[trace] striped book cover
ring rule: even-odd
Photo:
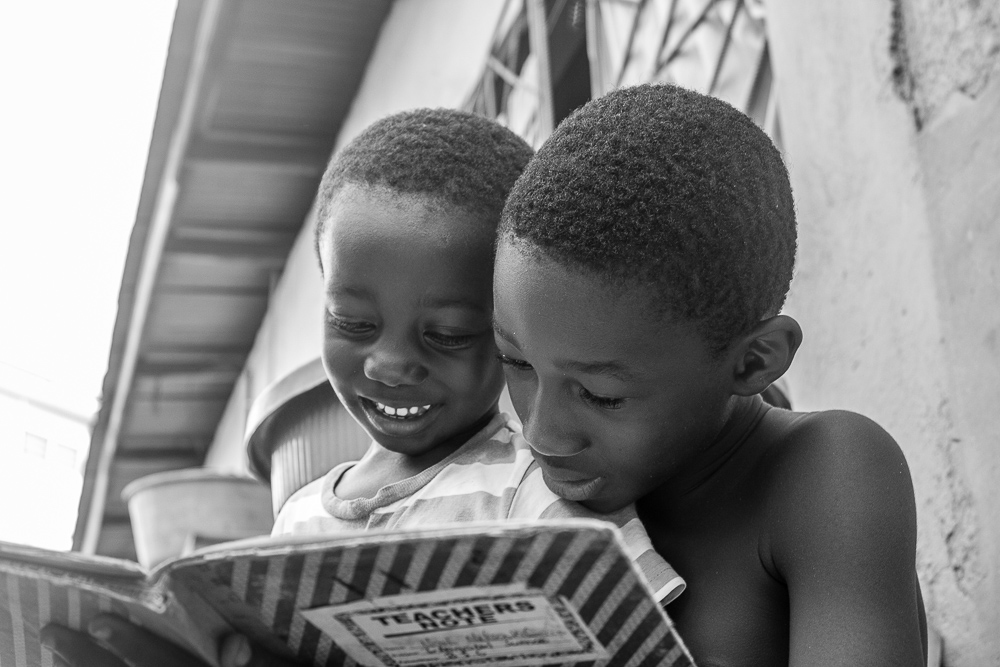
[[[221,618],[200,619],[209,632],[191,631],[191,616],[168,589],[168,578],[149,575],[136,562],[51,551],[0,542],[0,667],[53,667],[53,655],[39,643],[39,632],[47,623],[55,623],[77,630],[85,629],[90,619],[101,613],[113,613],[145,627],[185,647],[193,653],[214,664],[216,652],[216,636],[225,631],[226,626]]]
[[[294,656],[304,664],[388,667],[561,665],[685,667],[694,663],[624,549],[616,528],[603,522],[579,519],[550,522],[471,524],[435,529],[361,533],[326,539],[287,538],[220,545],[165,565],[150,576],[146,594],[159,591],[165,606],[184,606],[195,624],[208,608],[236,629],[275,651]],[[81,607],[75,619],[63,612],[63,598],[52,598],[52,584],[43,595],[41,579],[32,584],[9,573],[0,567],[0,667],[49,664],[25,630],[51,618],[73,625],[86,615]],[[102,604],[145,625],[148,621],[117,597]],[[23,620],[13,620],[18,609]]]

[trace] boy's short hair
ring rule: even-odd
[[[329,163],[318,190],[316,235],[317,247],[335,195],[344,186],[350,184],[371,187],[384,187],[402,194],[425,194],[466,210],[494,227],[498,223],[507,194],[533,154],[532,148],[516,134],[495,122],[468,112],[445,108],[429,109],[425,108],[397,113],[376,121],[346,145]]]
[[[693,322],[715,353],[722,353],[735,338],[752,329],[761,319],[780,311],[792,277],[796,242],[795,217],[790,183],[780,155],[766,134],[746,116],[720,100],[662,83],[620,89],[586,104],[564,120],[536,155],[512,190],[501,221],[500,238],[569,266],[606,276],[616,286],[651,286],[659,298],[658,313]]]

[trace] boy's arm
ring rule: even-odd
[[[829,412],[807,416],[794,428],[793,442],[781,449],[772,504],[767,520],[771,542],[763,554],[766,566],[787,584],[790,603],[789,667],[848,665],[853,667],[902,665],[918,667],[924,663],[924,619],[915,567],[916,517],[912,484],[904,456],[893,439],[872,421],[853,413]]]

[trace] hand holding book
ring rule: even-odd
[[[90,634],[53,624],[45,627],[41,634],[42,641],[66,667],[208,667],[204,662],[168,641],[117,616],[107,614],[94,618],[88,626]],[[292,667],[295,663],[273,656],[259,646],[254,646],[241,634],[228,635],[221,643],[219,660],[221,667]]]

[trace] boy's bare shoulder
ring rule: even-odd
[[[772,464],[790,474],[812,477],[834,475],[860,476],[861,480],[876,472],[884,472],[886,468],[904,470],[906,466],[904,455],[896,441],[878,424],[865,416],[845,410],[835,410],[801,413],[772,409],[766,417],[765,436],[772,441],[769,451]]]
[[[915,575],[916,509],[910,473],[901,448],[883,428],[866,417],[847,411],[800,413],[771,410],[761,425],[769,442],[766,467],[768,480],[763,520],[764,538],[760,558],[767,571],[786,586],[791,607],[798,610],[790,643],[790,663],[819,649],[820,654],[845,658],[836,664],[919,664],[921,653],[922,613],[919,588]]]
[[[900,476],[909,487],[909,473],[904,454],[898,444],[887,431],[868,417],[846,410],[835,410],[801,413],[772,410],[768,416],[773,422],[775,445],[770,451],[778,476],[810,483],[821,483],[821,488],[810,488],[810,493],[867,486],[874,483],[881,487],[888,480],[887,475]],[[798,484],[787,487],[790,492],[798,490]]]
[[[771,441],[768,452],[771,510],[780,524],[793,526],[804,520],[863,518],[857,514],[886,513],[885,501],[908,501],[895,509],[905,511],[913,502],[910,474],[903,452],[894,439],[873,420],[851,411],[835,410],[805,413],[771,410],[765,419],[764,430]]]
[[[762,542],[761,561],[771,575],[788,584],[801,577],[811,577],[819,567],[824,574],[813,579],[812,583],[856,578],[858,563],[889,559],[912,572],[916,529],[916,511],[912,483],[904,454],[894,439],[874,421],[855,412],[836,410],[801,413],[771,409],[761,425],[758,436],[766,440],[758,478],[763,483],[761,511]]]

